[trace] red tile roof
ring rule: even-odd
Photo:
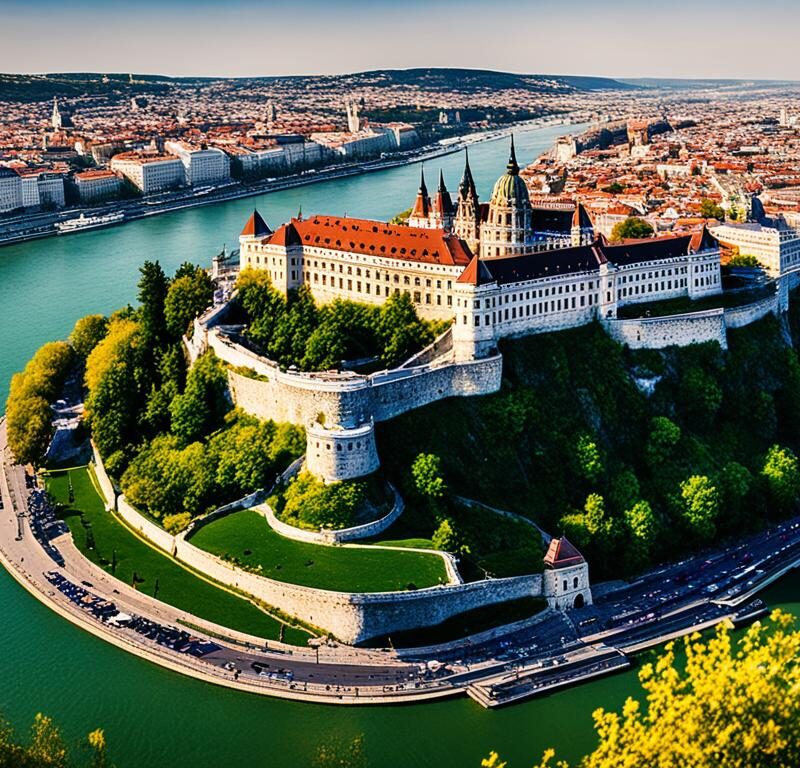
[[[427,229],[382,223],[377,221],[331,216],[314,216],[306,219],[294,219],[279,228],[269,239],[269,243],[280,245],[300,244],[354,253],[384,257],[401,260],[437,264],[445,266],[468,266],[473,255],[464,241],[439,229]]]
[[[564,537],[551,539],[547,552],[544,558],[545,565],[555,569],[560,568],[573,566],[585,562],[581,553]]]
[[[273,233],[272,232],[264,220],[255,208],[244,227],[241,233],[241,236],[267,236]]]

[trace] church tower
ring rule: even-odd
[[[479,200],[469,164],[468,152],[465,148],[465,165],[463,175],[458,190],[457,206],[453,226],[454,233],[460,238],[466,241],[473,253],[477,253],[480,237],[480,207]]]
[[[480,250],[481,258],[492,258],[522,254],[532,239],[532,210],[526,185],[521,176],[515,153],[514,139],[512,135],[509,160],[505,174],[499,178],[494,187],[486,221],[481,225]]]
[[[440,168],[438,189],[433,202],[432,218],[434,227],[440,228],[447,232],[452,231],[454,216],[454,208],[450,194],[445,185],[442,172]]]
[[[62,118],[60,112],[58,108],[56,96],[53,100],[53,108],[51,116],[51,125],[54,130],[59,130],[62,126]]]
[[[574,247],[591,244],[594,239],[594,227],[588,213],[583,205],[578,201],[576,206],[571,225],[570,240],[570,245]]]
[[[431,215],[432,206],[430,197],[425,183],[424,174],[424,168],[421,167],[420,185],[413,208],[408,220],[408,226],[422,228],[432,228]]]

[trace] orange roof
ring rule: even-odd
[[[240,236],[267,236],[273,233],[272,232],[264,220],[255,208],[243,229]]]
[[[547,552],[544,558],[545,565],[554,568],[570,567],[584,562],[584,558],[581,554],[565,537],[551,539]]]
[[[468,266],[473,255],[464,241],[439,229],[423,229],[368,220],[329,216],[314,216],[306,219],[294,219],[279,228],[269,239],[270,244],[285,245],[301,244],[360,254],[386,257],[401,260],[439,264],[445,266]]]

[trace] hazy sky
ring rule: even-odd
[[[229,0],[222,2],[203,0],[0,0],[0,72],[110,71],[178,75],[254,75],[336,73],[369,69],[420,66],[457,66],[534,73],[680,77],[720,77],[800,80],[800,58],[797,53],[800,24],[800,0],[476,0]]]

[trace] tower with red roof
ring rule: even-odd
[[[563,536],[551,539],[544,558],[543,593],[550,607],[560,610],[583,607],[592,603],[588,564],[574,545]]]

